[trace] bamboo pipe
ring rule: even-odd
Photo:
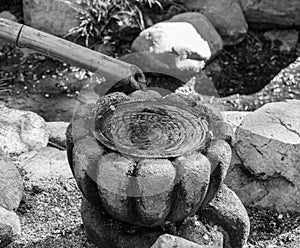
[[[108,81],[115,82],[124,81],[130,83],[135,87],[144,89],[146,84],[145,76],[137,66],[115,59],[103,54],[58,37],[22,24],[17,23],[6,19],[0,18],[0,38],[12,43],[13,43],[19,47],[30,48],[40,53],[70,64],[77,66],[92,72],[96,72],[107,79]]]

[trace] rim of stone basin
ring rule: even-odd
[[[108,106],[103,106],[104,111],[95,114],[94,125],[90,128],[96,139],[105,146],[120,153],[134,157],[147,158],[164,158],[177,157],[186,153],[197,150],[205,146],[208,135],[208,122],[207,118],[204,114],[199,116],[191,107],[164,99],[155,99],[157,100],[128,101],[126,100],[120,103],[111,104],[107,102]]]

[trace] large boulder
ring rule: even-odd
[[[188,0],[184,2],[184,6],[189,10],[200,12],[208,18],[219,33],[223,39],[225,45],[235,45],[241,42],[246,36],[248,29],[248,25],[245,19],[242,9],[238,0]]]
[[[278,0],[263,0],[259,1],[255,0],[240,0],[241,5],[244,11],[245,16],[247,21],[251,28],[255,28],[259,29],[266,28],[284,28],[296,26],[300,26],[300,0],[284,0],[286,1]]]
[[[54,1],[42,0],[23,0],[23,4],[24,20],[25,24],[49,33],[56,35],[63,36],[67,34],[70,29],[78,25],[79,21],[77,18],[78,13],[75,9],[77,4],[82,2],[82,0]]]
[[[223,47],[223,43],[221,38],[209,20],[203,15],[199,13],[185,13],[175,16],[167,21],[158,23],[147,29],[141,32],[132,45],[132,50],[137,53],[131,54],[122,59],[126,61],[138,65],[144,72],[161,73],[184,79],[194,75],[198,72],[205,66],[206,62],[210,60],[220,52]]]
[[[3,105],[0,105],[0,148],[5,152],[12,154],[19,154],[27,151],[39,149],[46,146],[48,142],[48,134],[46,130],[46,124],[43,118],[36,114],[32,112],[26,111],[22,111],[8,108]]]
[[[11,243],[12,243],[17,236],[20,235],[21,231],[21,227],[19,218],[15,213],[4,208],[3,209],[0,205],[0,247],[2,248],[6,247]]]
[[[24,153],[18,157],[20,164],[21,168],[25,171],[28,177],[32,180],[36,180],[50,178],[57,178],[59,177],[67,179],[72,178],[72,173],[67,160],[67,155],[64,150],[60,150],[50,147],[46,147],[37,151],[33,151]]]
[[[299,207],[300,203],[300,173],[299,169],[300,153],[300,100],[289,100],[291,101],[270,103],[253,112],[248,114],[237,129],[235,146],[236,156],[227,175],[226,181],[227,185],[233,189],[244,203],[245,205],[266,207],[275,209],[279,211],[300,211]]]
[[[0,206],[1,206],[9,210],[16,210],[18,207],[21,201],[23,194],[23,184],[22,179],[15,165],[10,159],[2,157],[0,157]]]

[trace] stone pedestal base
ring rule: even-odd
[[[154,227],[152,228],[148,227],[136,226],[130,224],[124,223],[112,218],[101,209],[94,206],[85,199],[82,200],[81,213],[87,237],[92,242],[99,248],[150,248],[155,242],[159,236],[168,232],[163,226]],[[209,245],[213,247],[223,247],[223,235],[212,228],[204,226],[201,222],[197,221],[192,217],[190,217],[176,230],[172,234],[177,235],[201,245]]]

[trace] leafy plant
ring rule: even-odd
[[[78,11],[79,25],[71,29],[67,35],[74,37],[74,40],[83,39],[86,46],[90,47],[98,41],[105,43],[111,40],[116,31],[127,26],[136,27],[142,30],[145,28],[144,18],[142,8],[146,6],[152,8],[155,4],[162,8],[159,0],[84,0],[79,4],[75,4],[65,0],[61,0],[68,3]]]

